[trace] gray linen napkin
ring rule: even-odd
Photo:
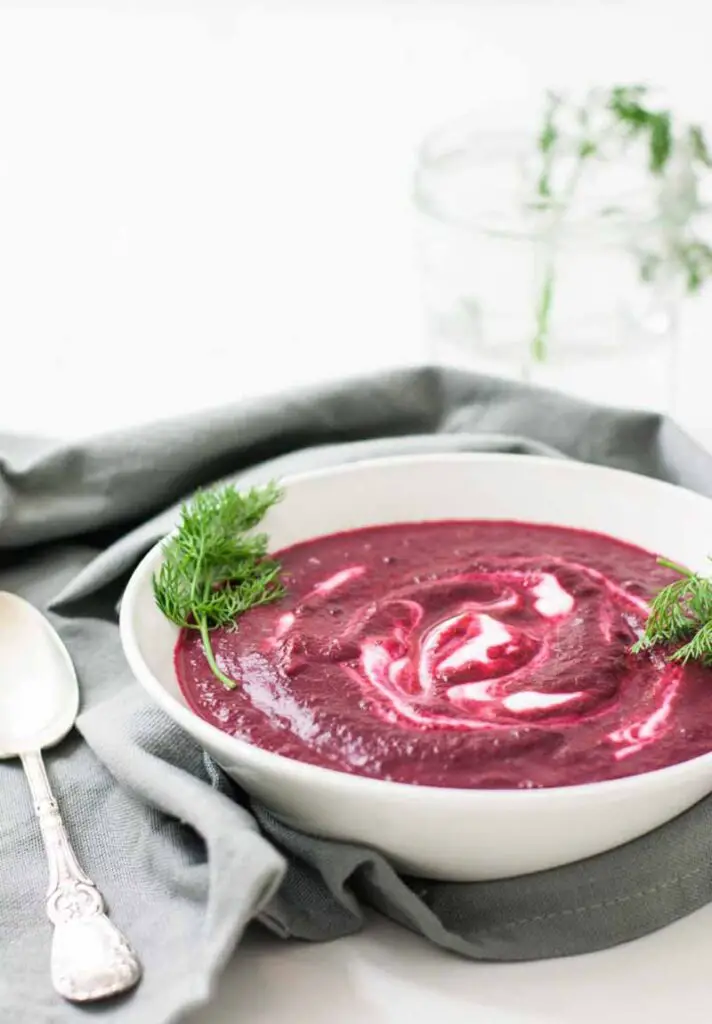
[[[229,477],[247,483],[299,470],[405,451],[492,450],[551,454],[632,469],[712,494],[712,459],[670,422],[655,415],[600,409],[555,395],[449,370],[424,368],[279,396],[75,444],[0,435],[0,588],[21,593],[50,615],[73,655],[82,684],[82,708],[77,731],[46,757],[78,855],[107,898],[112,916],[133,940],[145,964],[145,979],[132,996],[92,1012],[132,1024],[161,1024],[179,1019],[209,998],[217,976],[248,922],[256,917],[280,936],[314,940],[337,938],[363,926],[362,904],[369,903],[432,941],[472,958],[511,960],[575,954],[613,945],[662,926],[712,899],[712,800],[704,801],[669,825],[628,846],[582,863],[522,879],[463,885],[400,878],[374,851],[297,834],[248,801],[186,736],[148,702],[126,668],[118,640],[116,609],[126,578],[142,553],[175,523],[177,502],[199,485]],[[48,972],[49,928],[44,916],[45,862],[28,792],[17,763],[0,763],[0,1020],[31,1024],[79,1021],[88,1012],[61,1002],[51,991]]]

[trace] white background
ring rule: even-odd
[[[0,339],[3,380],[0,428],[74,435],[154,418],[316,378],[422,358],[426,352],[413,241],[414,223],[410,194],[415,146],[425,131],[441,121],[475,109],[485,127],[531,125],[545,87],[646,80],[662,84],[685,114],[712,124],[708,32],[687,0],[635,3],[447,0],[281,0],[165,4],[0,5]],[[704,422],[711,298],[698,301],[684,326],[685,415],[694,424]]]
[[[665,85],[685,113],[712,125],[712,67],[706,5],[689,2],[483,2],[479,0],[295,0],[199,4],[0,5],[0,429],[77,436],[301,382],[423,357],[426,351],[414,253],[410,188],[415,144],[432,125],[475,108],[484,127],[530,125],[543,87],[649,80]],[[613,951],[571,961],[526,965],[476,965],[437,952],[382,922],[361,937],[319,948],[251,937],[228,972],[216,1003],[197,1018],[202,1024],[361,1021],[405,1022],[420,1019],[489,1024],[654,1024],[707,1022],[711,1004],[712,911],[704,911],[664,932]],[[682,364],[686,422],[695,429],[705,427],[712,301],[708,296],[685,320]]]

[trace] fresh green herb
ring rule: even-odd
[[[546,344],[550,312],[552,306],[555,278],[553,265],[550,263],[547,267],[536,312],[536,331],[531,348],[531,354],[534,361],[542,363],[545,361],[547,348]]]
[[[209,633],[214,629],[234,625],[241,614],[250,608],[270,602],[280,597],[284,591],[279,579],[280,565],[267,557],[268,537],[264,534],[251,532],[282,495],[277,486],[273,483],[241,493],[230,485],[218,491],[198,491],[190,504],[182,505],[180,526],[163,547],[164,560],[153,582],[155,600],[162,613],[179,627],[199,630],[208,662],[213,673],[229,689],[238,685],[222,671],[216,661]]]
[[[701,126],[682,122],[665,109],[658,109],[651,103],[649,90],[644,84],[592,90],[580,105],[559,94],[547,93],[540,130],[537,135],[534,194],[528,208],[544,218],[544,242],[546,254],[535,311],[535,328],[531,346],[532,360],[542,363],[546,358],[554,303],[556,254],[560,232],[589,169],[629,157],[632,144],[637,145],[657,190],[658,214],[657,233],[649,233],[645,249],[636,253],[641,281],[648,283],[661,282],[669,289],[676,284],[689,295],[698,292],[712,275],[712,247],[694,233],[691,221],[701,209],[698,194],[701,175],[712,168],[712,156]],[[613,212],[602,209],[601,216]]]
[[[555,124],[555,114],[561,103],[560,97],[550,91],[547,95],[547,101],[542,128],[538,140],[538,146],[543,158],[537,188],[539,196],[544,199],[550,199],[552,195],[551,177],[552,165],[552,157],[558,137],[558,130]]]
[[[676,650],[670,655],[670,659],[684,663],[694,659],[712,666],[712,579],[692,572],[675,563],[660,559],[661,564],[679,573],[681,578],[662,589],[653,600],[644,633],[632,650],[637,653],[659,646],[672,647],[678,645]]]
[[[686,288],[689,293],[695,293],[699,291],[707,278],[712,277],[712,248],[706,243],[698,239],[693,238],[685,242],[677,251],[677,257],[685,275]]]
[[[712,168],[712,159],[702,130],[699,125],[691,125],[689,128],[689,142],[692,153],[695,159],[704,166],[708,168]]]
[[[616,87],[612,90],[607,106],[624,135],[634,139],[647,136],[649,152],[648,160],[651,173],[658,175],[662,173],[672,153],[673,139],[670,113],[666,111],[654,111],[642,105],[648,90],[643,86]]]

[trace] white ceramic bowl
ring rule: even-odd
[[[527,791],[443,789],[379,781],[305,764],[260,749],[221,732],[189,710],[179,690],[173,668],[173,649],[178,631],[156,610],[150,580],[161,561],[160,544],[143,559],[128,584],[121,609],[121,638],[130,666],[153,700],[201,744],[231,776],[287,823],[316,835],[365,844],[387,853],[400,869],[420,876],[466,881],[508,877],[554,867],[605,851],[639,836],[676,816],[712,791],[712,754],[644,775],[586,785]],[[553,459],[495,454],[457,454],[387,458],[314,472],[285,480],[286,499],[271,510],[264,524],[275,549],[326,533],[388,522],[454,518],[498,518],[527,520],[602,531],[701,570],[712,539],[712,501],[682,489],[629,473]]]

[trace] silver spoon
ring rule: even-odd
[[[51,975],[54,988],[67,1000],[84,1002],[101,999],[132,988],[142,976],[137,956],[121,932],[109,921],[101,894],[79,866],[68,837],[43,764],[41,749],[59,742],[72,728],[78,711],[78,683],[68,651],[46,618],[22,598],[0,591],[0,759],[20,757],[31,790],[50,869],[46,912],[54,927],[51,955]]]

